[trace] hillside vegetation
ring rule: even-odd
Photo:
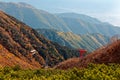
[[[97,49],[98,48],[99,48],[104,45],[106,45],[109,41],[109,37],[96,33],[92,34],[78,35],[71,32],[61,32],[56,30],[48,29],[36,29],[38,32],[39,33],[43,35],[48,39],[54,42],[56,42],[63,46],[66,46],[71,48],[78,49],[82,48],[88,50],[86,51],[91,52]]]
[[[41,67],[39,63],[34,61],[33,65],[29,64],[27,61],[24,60],[26,58],[22,57],[22,59],[18,58],[18,57],[11,53],[0,44],[0,67],[5,67],[5,66],[14,66],[14,65],[20,65],[21,68],[31,68],[32,69],[32,68],[35,68],[36,69],[36,68],[40,68]],[[33,66],[33,65],[35,65]]]
[[[35,66],[37,67],[38,65],[35,65],[35,63],[39,63],[39,65],[40,66],[44,66],[46,63],[46,58],[47,60],[48,58],[47,65],[52,66],[53,66],[58,63],[74,56],[79,56],[77,52],[77,51],[74,50],[66,47],[61,46],[56,43],[51,42],[41,35],[36,31],[25,24],[19,21],[13,17],[12,17],[1,11],[0,12],[0,44],[5,48],[11,53],[20,59],[24,61],[33,66]],[[31,53],[32,50],[35,50],[35,54]]]
[[[63,69],[67,69],[75,67],[79,68],[84,67],[85,67],[90,63],[100,64],[105,63],[103,64],[115,63],[120,64],[120,40],[118,40],[114,42],[109,44],[106,46],[104,46],[90,54],[82,58],[73,58],[65,61],[57,65],[55,68]]]
[[[75,68],[68,70],[62,70],[46,69],[47,70],[43,69],[45,70],[41,69],[33,70],[29,69],[25,70],[19,68],[21,67],[18,66],[12,67],[8,67],[0,68],[0,79],[3,80],[17,80],[15,79],[20,80],[120,80],[120,65],[118,64],[111,64],[107,65],[103,64],[100,65],[90,64],[86,67],[88,68],[80,69]]]

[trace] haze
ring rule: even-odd
[[[99,19],[104,22],[108,22],[114,25],[119,26],[120,26],[120,0],[0,0],[0,1],[9,2],[24,2],[32,5],[33,6],[34,6],[39,9],[41,9],[47,11],[51,13],[58,13],[69,12],[73,12],[77,13],[84,14],[94,17],[98,18]]]

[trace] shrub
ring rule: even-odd
[[[30,70],[31,69],[25,70],[22,69],[17,65],[11,68],[9,67],[5,67],[0,69],[0,80],[120,80],[120,65],[118,64],[111,64],[107,65],[103,64],[88,64],[90,65],[86,68],[82,69],[72,68],[74,69],[65,70],[49,69],[45,70],[47,69]]]

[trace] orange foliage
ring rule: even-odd
[[[120,64],[120,40],[117,40],[116,42],[109,44],[105,47],[103,47],[97,50],[92,53],[81,59],[77,58],[73,58],[68,60],[61,63],[54,67],[57,68],[62,69],[66,69],[76,67],[78,68],[87,67],[88,64],[90,63],[103,64],[101,63],[107,64],[112,63],[116,63]]]

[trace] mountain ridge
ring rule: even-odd
[[[43,35],[48,39],[54,42],[60,43],[60,45],[65,46],[76,49],[83,48],[87,50],[88,52],[92,52],[93,51],[101,46],[102,46],[108,43],[109,41],[109,37],[99,34],[95,33],[96,34],[92,34],[78,35],[71,32],[61,32],[56,30],[46,29],[36,29],[38,32],[39,33]]]
[[[67,26],[66,28],[64,24],[61,24],[61,21],[63,20],[61,20],[57,17],[54,15],[42,10],[37,9],[34,7],[28,4],[24,3],[20,4],[22,3],[6,3],[2,2],[4,3],[0,3],[0,9],[12,16],[13,16],[18,19],[22,21],[23,22],[24,22],[28,25],[34,28],[40,28],[38,27],[45,28],[51,28],[58,29],[62,31],[63,29],[67,31],[68,31]],[[23,7],[21,7],[15,4],[18,4],[22,6]],[[32,7],[27,7],[25,6],[29,6],[28,5]],[[63,26],[65,27],[62,27]]]
[[[0,9],[4,11],[10,15],[11,15],[24,22],[28,25],[31,26],[31,27],[37,29],[35,28],[48,29],[55,29],[61,31],[68,32],[72,32],[76,34],[80,34],[93,33],[98,33],[103,35],[110,36],[110,37],[117,34],[120,34],[119,29],[120,31],[120,28],[100,21],[97,19],[86,15],[73,13],[66,13],[56,14],[52,14],[48,12],[42,10],[36,9],[36,8],[32,6],[34,8],[20,7],[18,9],[18,6],[13,4],[14,3],[0,3]],[[29,4],[23,3],[22,4],[23,6],[27,5]],[[19,4],[21,3],[16,3]]]

